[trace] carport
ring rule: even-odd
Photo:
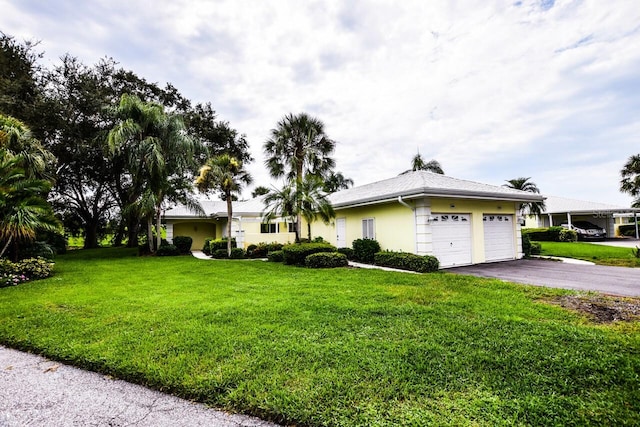
[[[607,236],[611,237],[615,236],[615,223],[614,214],[631,214],[636,225],[636,239],[640,238],[637,222],[638,218],[639,208],[631,208],[612,205],[551,196],[547,196],[545,202],[546,208],[539,218],[539,226],[543,227],[558,226],[563,224],[567,224],[571,225],[573,221],[587,221],[597,225],[603,228],[607,231]]]

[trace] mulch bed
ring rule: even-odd
[[[634,298],[616,297],[608,296],[587,294],[589,295],[566,295],[556,299],[551,302],[565,308],[587,314],[595,323],[608,323],[620,321],[636,321],[640,319],[640,298]]]

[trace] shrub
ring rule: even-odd
[[[550,241],[549,239],[548,228],[529,228],[525,229],[522,229],[523,236],[528,236],[531,241]]]
[[[344,247],[342,248],[338,248],[337,251],[338,252],[343,254],[346,255],[348,260],[353,260],[354,258],[354,250],[351,248]]]
[[[522,240],[522,249],[524,257],[527,258],[531,256],[532,254],[532,245],[531,240],[528,233],[526,233],[523,231],[521,232]]]
[[[324,243],[325,241],[322,236],[317,236],[311,240],[311,243]]]
[[[209,243],[209,249],[211,253],[219,249],[227,249],[227,241],[229,241],[225,238],[223,239],[219,239],[211,240]],[[231,242],[231,248],[236,248],[237,246],[236,239],[232,237]]]
[[[52,246],[47,243],[43,241],[36,241],[31,243],[27,246],[20,250],[19,258],[23,259],[26,258],[36,258],[40,257],[49,260],[54,260],[55,250]]]
[[[25,275],[18,275],[10,273],[2,273],[0,276],[0,288],[12,286],[16,286],[29,280]]]
[[[423,256],[410,253],[394,252],[385,252],[377,252],[374,257],[376,265],[424,273],[437,271],[439,268],[439,262],[436,257],[428,255]]]
[[[190,253],[193,240],[190,236],[175,236],[173,239],[173,245],[175,245],[178,250],[179,254],[186,255]]]
[[[335,252],[322,252],[309,255],[305,258],[305,265],[310,268],[330,268],[343,267],[348,266],[348,260],[345,254]]]
[[[285,264],[292,265],[304,266],[306,257],[314,253],[325,252],[335,252],[336,248],[330,244],[324,243],[303,243],[299,244],[284,245],[283,250],[283,258]]]
[[[14,264],[14,269],[13,273],[17,275],[23,275],[31,280],[48,278],[52,274],[54,263],[42,258],[29,258],[20,261]]]
[[[560,232],[558,237],[560,242],[576,242],[578,239],[577,232],[573,230],[565,229],[563,228]]]
[[[275,242],[267,244],[267,250],[268,252],[277,251],[281,251],[284,245],[280,243]]]
[[[541,243],[537,242],[531,242],[531,255],[540,255],[541,251]]]
[[[562,230],[566,230],[562,227],[558,226],[553,226],[548,228],[548,233],[549,241],[559,242],[560,241],[560,235],[562,231]]]
[[[203,247],[202,252],[206,254],[207,255],[211,255],[210,244],[211,241],[216,240],[213,238],[205,238]]]
[[[380,252],[381,248],[379,244],[376,240],[370,239],[355,239],[352,245],[354,252],[354,259],[357,261],[370,264],[374,264],[374,257],[375,253]]]
[[[282,250],[277,250],[275,251],[270,251],[267,256],[268,261],[271,262],[283,262],[284,260],[284,254]]]
[[[43,231],[38,233],[37,240],[45,242],[50,245],[53,250],[55,254],[65,254],[67,246],[67,239],[63,233],[56,231]]]
[[[0,274],[13,274],[14,272],[14,263],[9,260],[5,258],[0,258]]]
[[[632,255],[636,258],[640,258],[640,247],[636,246],[636,248],[632,248]]]
[[[172,244],[162,245],[156,252],[156,256],[175,256],[180,255],[180,252],[177,246]]]
[[[245,257],[245,253],[244,249],[240,248],[232,248],[231,251],[229,258],[232,259],[244,259]]]
[[[211,252],[211,257],[218,259],[221,259],[228,258],[228,255],[226,247],[225,249],[217,249]]]
[[[247,248],[246,256],[250,258],[263,258],[267,257],[268,251],[269,253],[268,246],[266,243],[260,243],[256,245],[255,244],[249,245]]]

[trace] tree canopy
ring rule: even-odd
[[[522,191],[539,194],[540,191],[534,182],[530,181],[531,177],[520,177],[510,180],[506,180],[507,184],[504,184],[506,187]],[[526,214],[540,215],[546,208],[544,201],[540,202],[529,202],[521,204],[521,213]]]

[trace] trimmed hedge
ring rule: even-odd
[[[337,249],[332,245],[325,243],[302,243],[298,244],[293,244],[282,246],[284,264],[293,265],[304,266],[306,257],[312,254],[322,252],[336,252]]]
[[[559,242],[561,238],[561,234],[563,230],[567,230],[565,228],[558,226],[554,226],[547,228],[538,228],[522,229],[522,233],[529,236],[530,240],[535,241],[548,241]]]
[[[232,248],[231,251],[229,258],[232,259],[244,259],[245,257],[245,253],[244,249],[240,248]]]
[[[337,252],[346,255],[348,260],[354,260],[354,251],[352,248],[342,247],[344,248],[339,248],[338,247]]]
[[[381,251],[380,243],[373,239],[357,239],[353,241],[352,245],[354,252],[354,259],[359,262],[371,264],[375,262],[374,258],[375,254]]]
[[[177,246],[172,244],[167,244],[162,246],[156,251],[156,255],[159,256],[176,256],[180,255],[180,252]]]
[[[410,253],[396,252],[379,252],[374,255],[376,265],[424,273],[437,271],[439,268],[439,262],[436,257],[428,255],[423,256]]]
[[[175,236],[173,239],[173,245],[175,245],[178,250],[179,254],[186,255],[190,253],[193,240],[190,236]]]
[[[277,251],[273,251],[269,252],[267,256],[268,262],[283,262],[284,260],[284,254],[282,250],[275,250]]]
[[[335,252],[321,252],[308,255],[305,259],[305,265],[310,268],[331,268],[344,267],[348,266],[348,261],[347,256],[341,253]]]
[[[564,228],[560,231],[559,236],[559,241],[562,242],[577,242],[578,238],[577,232],[573,230],[565,229]]]

